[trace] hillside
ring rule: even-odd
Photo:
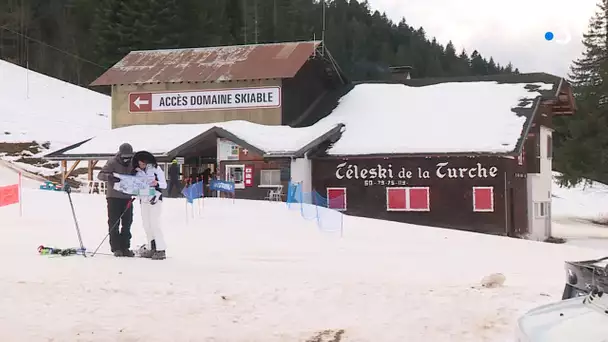
[[[90,137],[110,128],[111,98],[106,95],[31,71],[11,63],[0,60],[0,89],[0,143],[19,143],[35,141],[41,144],[49,142],[50,149],[58,149]]]
[[[84,140],[110,128],[111,98],[106,95],[31,71],[11,63],[0,60],[0,109],[0,158],[14,163],[23,168],[44,176],[49,176],[58,172],[58,164],[45,162],[39,158],[40,154],[65,147],[76,142]]]

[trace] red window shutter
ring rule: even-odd
[[[332,209],[341,210],[346,210],[346,188],[327,188],[327,202],[328,208]]]
[[[473,208],[475,212],[494,212],[494,200],[493,187],[473,187]]]
[[[386,187],[387,201],[387,211],[403,211],[407,209],[406,190],[408,189],[401,187]]]
[[[422,187],[420,188],[409,188],[409,209],[415,211],[430,211],[429,187]]]

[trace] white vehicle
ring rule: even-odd
[[[582,297],[577,297],[546,305],[533,309],[519,319],[517,325],[517,335],[515,341],[520,342],[608,342],[608,295],[595,289],[589,295]]]

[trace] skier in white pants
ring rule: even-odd
[[[140,257],[150,258],[154,260],[162,260],[166,258],[166,247],[161,227],[161,216],[163,197],[160,189],[167,189],[167,184],[164,171],[158,165],[154,156],[150,153],[146,151],[138,151],[133,157],[132,162],[136,176],[147,177],[151,180],[150,184],[154,189],[154,194],[139,196],[142,218],[142,222],[147,238],[149,248],[140,253]]]

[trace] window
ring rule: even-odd
[[[550,206],[550,202],[535,202],[534,205],[535,218],[541,218],[549,216]]]
[[[552,137],[553,136],[549,135],[547,137],[547,157],[548,159],[552,159],[553,155],[552,142]]]
[[[473,212],[494,212],[494,200],[493,187],[473,187]]]
[[[430,211],[430,193],[428,187],[386,187],[387,205],[387,211]]]
[[[261,170],[260,173],[260,183],[259,187],[274,187],[280,185],[281,185],[280,176],[280,170],[278,169],[274,169],[272,170]]]
[[[346,188],[343,187],[339,188],[327,188],[327,204],[328,208],[342,211],[346,210],[347,206]]]
[[[244,178],[244,165],[225,165],[225,180],[235,182],[235,189],[245,189]]]

